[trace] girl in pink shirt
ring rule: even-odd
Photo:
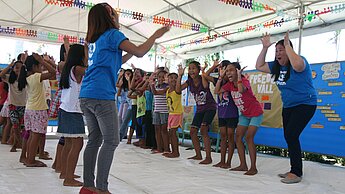
[[[236,105],[240,111],[239,122],[236,132],[236,144],[238,151],[240,162],[240,166],[239,166],[230,170],[237,171],[246,171],[245,175],[255,175],[258,171],[256,167],[256,148],[254,142],[254,137],[256,133],[257,129],[261,124],[263,116],[263,112],[262,108],[260,104],[257,100],[253,93],[249,82],[242,74],[243,69],[241,69],[239,63],[232,63],[228,65],[227,64],[226,68],[221,70],[219,79],[223,79],[226,75],[229,81],[221,88],[216,88],[215,91],[217,93],[221,93],[225,91],[231,92],[232,97]],[[245,152],[244,145],[242,139],[246,134],[246,141],[248,145],[249,153],[251,161],[251,168],[248,170],[245,157]]]

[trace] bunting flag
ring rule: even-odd
[[[269,5],[254,1],[255,0],[217,0],[223,3],[232,5],[241,7],[241,8],[253,10],[251,11],[256,12],[262,12],[264,10],[268,11],[272,11],[276,12],[276,9],[275,9],[270,6]]]
[[[267,22],[257,24],[253,25],[247,25],[243,27],[236,29],[238,30],[233,32],[229,31],[222,32],[221,35],[215,34],[196,39],[191,40],[189,41],[171,45],[165,47],[159,48],[158,52],[163,53],[167,52],[167,51],[185,47],[186,46],[196,44],[194,45],[213,42],[219,38],[226,38],[230,36],[230,35],[249,32],[256,31],[260,31],[266,29],[282,27],[283,24],[294,21],[300,21],[299,17],[292,17],[285,14],[283,10],[279,10],[275,13],[282,18],[278,19],[274,19]],[[317,10],[313,10],[303,14],[303,20],[311,22],[319,16],[325,14],[335,13],[339,13],[345,10],[345,3],[341,3],[334,6],[330,6],[320,9],[324,11]],[[151,49],[151,52],[154,52],[154,49]]]
[[[208,32],[208,28],[207,27],[200,24],[180,21],[181,20],[176,20],[156,15],[152,16],[135,11],[133,11],[125,9],[115,8],[116,12],[118,13],[119,17],[127,18],[135,20],[142,21],[149,23],[157,24],[165,26],[167,25],[173,27],[189,30],[200,32]],[[62,7],[76,7],[76,8],[88,10],[92,8],[95,4],[91,3],[93,2],[88,2],[80,0],[45,0],[46,4],[59,6]]]
[[[85,40],[84,38],[79,38],[76,36],[71,36],[60,34],[49,32],[39,31],[21,28],[9,27],[1,26],[0,24],[0,35],[4,35],[18,37],[24,37],[32,39],[34,39],[42,41],[63,42],[63,39],[65,36],[69,38],[70,43],[75,43],[84,44]]]

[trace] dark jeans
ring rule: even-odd
[[[291,169],[290,172],[300,177],[303,175],[302,168],[302,161],[301,148],[300,144],[299,137],[303,130],[314,115],[316,109],[316,105],[298,105],[298,106],[287,108],[283,108],[282,114],[283,118],[284,136],[287,143],[290,160]]]

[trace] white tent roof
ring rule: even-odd
[[[158,54],[171,58],[186,58],[199,55],[206,52],[213,52],[238,47],[249,44],[255,37],[255,43],[260,43],[257,39],[262,33],[267,32],[274,34],[278,34],[288,31],[298,31],[298,20],[299,6],[301,1],[305,6],[305,13],[318,10],[318,14],[310,21],[304,21],[305,32],[309,34],[314,34],[343,28],[345,21],[345,5],[344,1],[332,0],[262,0],[257,2],[274,8],[278,12],[266,10],[259,12],[253,12],[252,10],[233,5],[229,5],[217,0],[105,0],[115,8],[119,8],[123,10],[137,11],[150,16],[156,15],[184,22],[199,24],[208,28],[208,33],[195,31],[174,27],[163,37],[156,41],[158,45]],[[5,26],[57,33],[71,35],[81,37],[85,37],[85,33],[87,29],[87,18],[88,10],[75,7],[61,7],[57,5],[49,5],[45,2],[50,0],[0,0],[0,26]],[[132,19],[120,16],[121,29],[128,38],[138,44],[145,41],[152,33],[162,25]],[[289,18],[294,20],[282,23],[280,27],[263,28],[262,24],[274,20],[281,21],[282,17],[285,20]],[[209,35],[215,35],[219,36],[216,40],[205,43],[196,44],[195,41],[205,38]],[[238,32],[240,28],[257,25],[261,23],[261,27],[249,32]],[[225,37],[220,35],[227,32],[231,34]],[[104,2],[99,0],[94,0],[93,3]],[[297,36],[293,32],[291,36]],[[169,48],[178,45],[177,48]]]

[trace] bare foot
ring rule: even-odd
[[[229,163],[225,163],[221,166],[220,167],[220,168],[227,169],[231,168],[231,165]]]
[[[51,156],[50,158],[49,155],[47,155],[43,154],[45,155],[41,155],[40,154],[39,159],[46,160],[52,160]]]
[[[25,162],[27,158],[23,157],[20,157],[19,163],[20,162],[21,163],[25,163]]]
[[[56,169],[56,162],[54,160],[54,163],[52,165],[52,169]]]
[[[61,179],[65,179],[66,177],[66,175],[61,173],[59,177]]]
[[[135,142],[133,142],[133,145],[138,147],[139,145],[139,141]]]
[[[246,166],[238,166],[238,167],[230,169],[230,171],[248,171],[248,167]]]
[[[199,163],[200,164],[211,164],[212,163],[212,159],[211,158],[207,158],[207,156],[204,160]]]
[[[15,146],[11,148],[10,152],[17,152],[16,147]]]
[[[131,144],[130,140],[129,142],[128,140],[126,144]]]
[[[244,175],[248,175],[252,176],[258,173],[258,170],[256,169],[250,169],[245,173],[244,174]]]
[[[165,157],[170,158],[177,158],[181,155],[178,153],[168,153],[170,154],[166,154]]]
[[[65,186],[78,187],[84,186],[83,185],[83,183],[77,180],[73,179],[66,179],[63,181],[63,185]]]
[[[74,173],[73,178],[80,178],[81,176],[75,174]]]
[[[198,155],[191,157],[187,158],[187,159],[198,160],[202,160],[202,156],[199,156]]]
[[[161,153],[163,152],[155,149],[154,148],[151,152],[151,154],[154,154]]]
[[[61,173],[62,171],[59,169],[55,169],[56,174],[57,173]]]
[[[38,161],[33,162],[35,163],[23,163],[27,166],[25,167],[47,167],[47,165],[42,162]]]
[[[220,162],[212,166],[215,167],[220,167],[226,163]]]

